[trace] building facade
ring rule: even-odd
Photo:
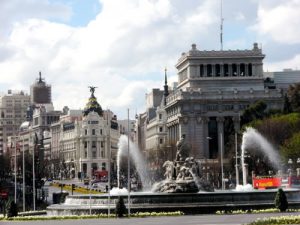
[[[270,79],[276,87],[281,89],[285,92],[288,90],[289,86],[296,83],[300,83],[300,70],[286,69],[282,70],[284,71],[265,72],[264,75],[267,79]]]
[[[43,105],[52,103],[51,90],[51,85],[47,85],[44,80],[41,76],[41,72],[39,72],[39,77],[34,84],[31,85],[30,89],[31,103],[35,105],[43,104]]]
[[[57,134],[54,141],[60,145],[57,146],[60,163],[60,178],[82,178],[86,177],[93,178],[96,172],[104,171],[108,173],[116,169],[116,157],[118,146],[118,142],[120,135],[119,125],[114,114],[109,110],[103,111],[93,92],[83,112],[81,110],[81,115],[72,114],[72,110],[67,116],[62,116],[60,122],[60,126],[53,124],[52,131],[53,136]]]
[[[154,137],[160,142],[166,140],[166,145],[169,159],[174,159],[174,150],[176,153],[176,143],[184,133],[191,148],[191,156],[200,159],[215,159],[220,157],[221,148],[224,148],[224,140],[229,133],[228,126],[238,132],[240,128],[240,116],[247,107],[259,100],[263,100],[267,105],[268,109],[282,109],[283,105],[283,95],[280,89],[270,89],[264,86],[263,67],[263,60],[265,56],[258,47],[257,43],[254,43],[253,48],[249,50],[236,50],[204,51],[198,50],[194,43],[188,52],[182,54],[176,65],[178,72],[178,84],[170,93],[164,94],[165,90],[161,92],[159,100],[165,104],[154,105],[147,108],[144,123],[138,126],[143,127],[146,123],[145,136],[145,150],[146,152],[153,148],[157,143]],[[166,132],[166,138],[162,139],[159,134],[164,134]]]
[[[8,147],[7,142],[8,136],[17,136],[19,132],[20,125],[26,120],[26,111],[30,103],[30,96],[22,91],[14,92],[8,89],[8,93],[0,96],[0,116],[1,114],[0,121],[0,155],[4,153],[4,150]]]

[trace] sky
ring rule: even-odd
[[[127,108],[132,118],[135,114],[145,111],[145,94],[150,92],[153,88],[163,88],[165,67],[167,70],[169,82],[177,81],[175,65],[182,52],[186,52],[191,49],[191,44],[196,43],[199,50],[220,50],[220,12],[221,0],[63,0],[0,0],[0,92],[5,94],[9,90],[23,90],[28,93],[30,85],[36,81],[40,70],[46,82],[52,86],[52,100],[56,111],[66,106],[72,109],[83,109],[90,95],[88,86],[97,86],[95,95],[103,109],[111,109],[121,119],[127,118]],[[258,42],[266,56],[264,62],[264,71],[280,71],[285,68],[300,69],[300,0],[223,0],[223,49],[251,49],[254,42]]]

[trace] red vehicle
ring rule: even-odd
[[[269,189],[282,187],[291,188],[299,188],[300,186],[300,177],[298,176],[260,176],[258,177],[253,177],[252,181],[253,183],[253,188],[258,189]]]
[[[107,182],[108,180],[108,171],[104,170],[100,171],[96,171],[94,172],[95,180],[99,182]]]
[[[253,177],[252,184],[253,182],[253,188],[258,189],[268,189],[277,188],[281,186],[282,182],[282,178],[280,177],[267,176],[263,176],[261,177]]]

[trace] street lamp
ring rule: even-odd
[[[223,191],[225,186],[224,184],[225,180],[224,179],[224,175],[223,160],[223,135],[224,134],[220,133],[220,138],[221,150],[220,155],[221,153],[221,171],[222,185],[222,189]]]
[[[15,140],[15,152],[14,167],[14,171],[15,175],[14,180],[15,185],[14,190],[14,202],[17,203],[17,138],[18,137],[14,136]]]
[[[289,168],[288,172],[289,170],[289,176],[293,175],[292,174],[292,168],[293,160],[291,158],[288,160]]]
[[[127,156],[128,160],[128,177],[127,181],[128,187],[128,217],[130,217],[130,188],[131,184],[130,179],[130,147],[129,142],[130,134],[129,119],[129,107],[128,110],[128,158]]]
[[[237,145],[238,147],[237,142],[237,132],[235,132],[235,160],[236,158],[235,162],[236,176],[236,188],[239,184],[239,176],[238,161],[238,149]]]
[[[25,182],[25,155],[24,151],[25,153],[24,142],[24,137],[23,135],[22,142],[22,152],[23,168],[23,195],[22,193],[23,197],[23,211],[25,211],[25,187],[26,189]]]

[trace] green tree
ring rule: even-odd
[[[275,207],[279,209],[282,212],[286,211],[286,210],[288,207],[288,202],[286,196],[284,192],[281,188],[279,188],[276,194],[275,199]]]
[[[0,180],[1,178],[3,179],[7,178],[9,175],[10,167],[10,163],[9,156],[6,154],[2,154],[4,155],[0,155]]]
[[[119,218],[124,216],[127,212],[127,210],[122,196],[119,196],[117,201],[116,204],[116,216],[119,217]]]
[[[6,206],[7,214],[8,219],[10,217],[14,217],[18,216],[18,209],[17,205],[14,201],[10,200],[10,202],[9,200]]]
[[[290,85],[289,89],[288,90],[287,95],[289,102],[291,106],[291,110],[294,112],[300,112],[300,83],[295,83],[297,84]]]
[[[287,114],[292,112],[292,109],[291,104],[287,95],[286,93],[284,96],[284,104],[283,113]]]
[[[292,137],[293,134],[300,131],[300,114],[296,113],[290,113],[292,114],[280,115],[276,115],[269,118],[266,118],[262,120],[257,120],[251,123],[251,125],[255,128],[265,137],[277,148],[279,148],[279,146],[283,145],[286,140]]]
[[[242,115],[242,122],[241,120],[242,125],[249,123],[257,119],[263,119],[267,114],[266,110],[267,106],[265,102],[263,101],[258,101],[253,104],[252,104],[247,108],[245,110]]]
[[[294,158],[299,158],[300,156],[300,150],[299,152],[300,146],[300,132],[298,132],[294,134],[293,135],[290,139],[287,139],[283,145],[282,147],[281,145],[281,151],[285,159]]]

